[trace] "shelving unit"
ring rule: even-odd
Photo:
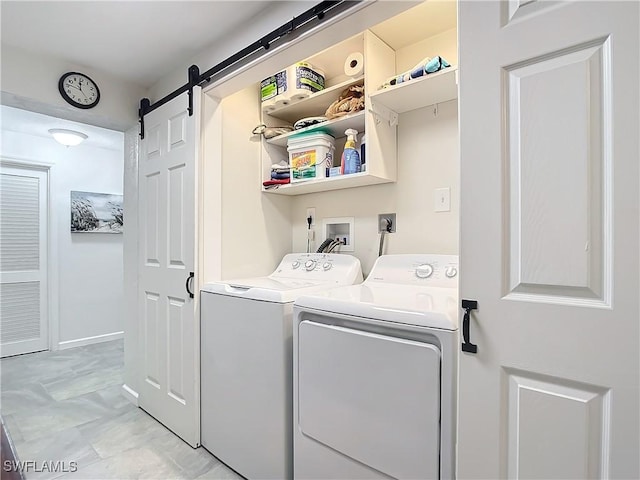
[[[388,183],[390,179],[368,174],[367,172],[362,172],[353,174],[310,180],[289,184],[279,185],[278,188],[266,189],[263,192],[284,195],[296,195],[328,191],[384,183]]]
[[[267,189],[263,188],[263,192],[284,195],[297,195],[377,184],[396,181],[397,172],[397,115],[410,111],[458,98],[458,68],[454,66],[381,90],[376,88],[396,73],[396,52],[384,41],[371,31],[366,31],[356,36],[317,54],[306,61],[330,73],[326,75],[328,87],[301,100],[263,114],[263,124],[274,125],[284,122],[292,124],[302,118],[323,115],[330,104],[337,99],[343,90],[354,85],[365,85],[365,109],[350,115],[314,125],[263,141],[262,146],[262,175],[265,180],[270,178],[270,165],[288,157],[287,144],[291,137],[309,132],[324,131],[335,137],[334,165],[338,165],[344,143],[344,133],[349,127],[367,135],[366,152],[367,170],[361,173],[309,180]],[[351,51],[361,51],[364,57],[364,75],[357,78],[347,78],[341,70],[345,58]],[[418,57],[425,54],[416,49],[412,55]]]
[[[328,106],[337,98],[342,91],[354,85],[361,85],[365,82],[363,76],[347,80],[318,92],[314,93],[305,99],[274,109],[267,114],[270,116],[275,117],[293,124],[293,123],[302,118],[318,115],[318,112],[324,112]]]
[[[360,111],[353,114],[341,117],[297,130],[265,140],[268,144],[286,147],[288,139],[293,136],[315,131],[323,131],[329,133],[335,138],[344,137],[344,133],[346,129],[352,128],[363,132],[365,123],[365,111]]]
[[[457,67],[452,66],[443,70],[372,93],[370,97],[373,104],[379,104],[399,114],[420,108],[455,99],[458,97]]]
[[[292,124],[303,118],[322,115],[344,90],[354,85],[363,85],[365,89],[365,109],[357,112],[262,141],[261,165],[263,181],[270,178],[271,165],[288,158],[287,143],[291,137],[310,132],[323,131],[332,135],[335,139],[334,165],[339,165],[345,138],[345,130],[351,128],[367,135],[366,152],[367,171],[361,173],[309,180],[282,185],[277,188],[262,188],[262,192],[284,195],[297,195],[392,182],[396,180],[396,127],[376,120],[369,110],[370,102],[367,92],[372,91],[387,78],[395,73],[395,58],[393,50],[372,32],[364,31],[307,59],[302,60],[324,70],[327,88],[299,101],[262,113],[262,122],[268,125],[278,126],[284,123]],[[361,52],[365,58],[363,75],[353,78],[347,76],[344,71],[344,62],[351,52]]]

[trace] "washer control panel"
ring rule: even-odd
[[[350,278],[361,279],[356,281],[351,281],[350,284],[362,281],[362,274],[360,262],[357,258],[351,255],[343,254],[333,254],[310,253],[306,254],[289,254],[285,256],[278,266],[275,272],[270,275],[270,277],[277,278],[288,278],[286,279],[298,278],[308,280],[317,280],[340,283],[344,283],[344,278]]]
[[[381,282],[411,285],[421,285],[433,287],[452,288],[457,288],[459,271],[458,262],[458,256],[453,255],[419,254],[413,255],[407,254],[399,255],[386,255],[379,257],[365,283],[372,282]]]

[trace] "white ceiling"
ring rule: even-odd
[[[0,5],[2,43],[66,60],[72,63],[110,73],[117,77],[134,82],[144,87],[149,87],[162,77],[180,66],[183,62],[235,30],[248,27],[250,20],[268,8],[272,1],[241,1],[206,0],[198,1],[13,1],[1,0]]]
[[[123,133],[95,126],[79,123],[21,109],[0,105],[1,130],[6,131],[10,131],[52,139],[52,137],[48,132],[49,129],[68,129],[82,132],[88,136],[83,145],[109,149],[122,150],[123,146]]]

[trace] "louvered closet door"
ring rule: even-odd
[[[13,168],[1,168],[0,173],[0,352],[2,357],[44,350],[48,349],[47,278],[47,174],[41,171]]]

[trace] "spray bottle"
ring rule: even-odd
[[[341,174],[349,174],[356,173],[361,171],[361,165],[359,152],[356,148],[356,137],[358,132],[353,129],[347,129],[345,132],[347,138],[341,160]]]

